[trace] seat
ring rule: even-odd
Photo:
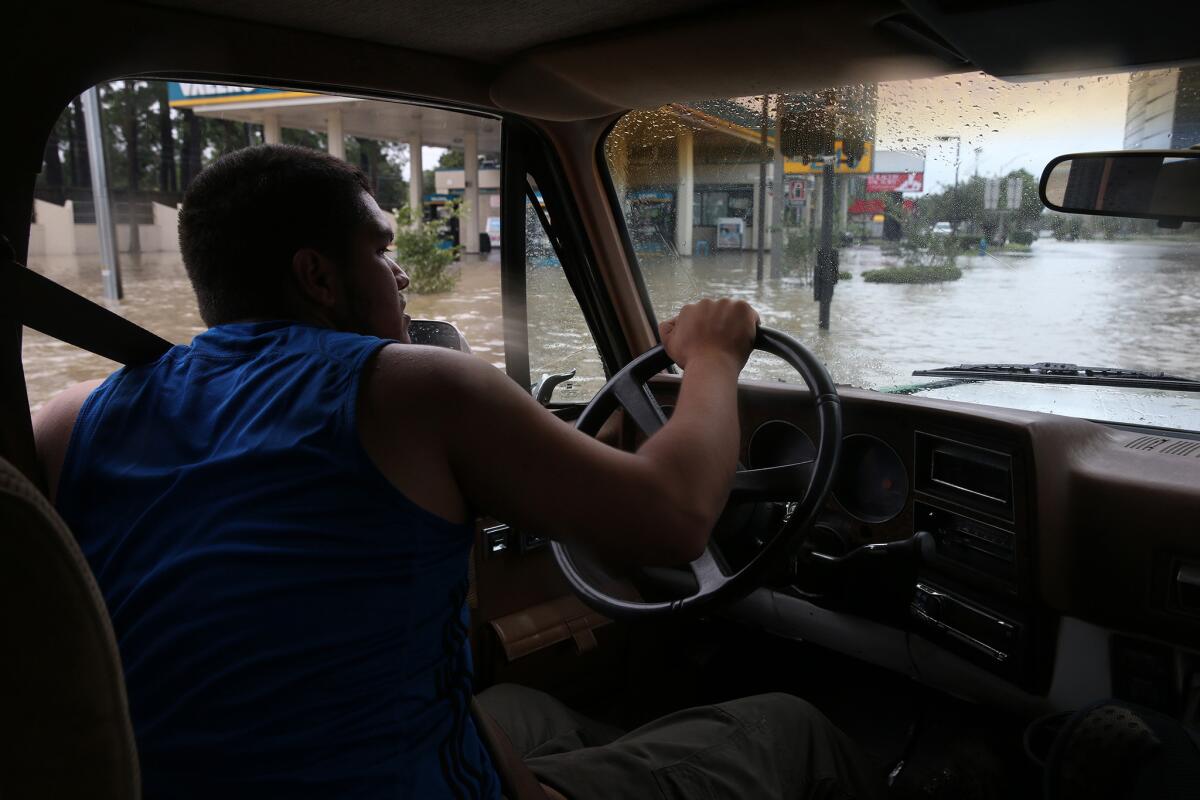
[[[0,459],[0,670],[0,721],[4,728],[0,748],[0,798],[92,798],[96,800],[127,800],[140,797],[140,775],[117,645],[104,602],[82,554],[65,524],[36,487],[9,462]]]

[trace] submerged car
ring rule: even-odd
[[[631,450],[671,412],[681,377],[658,353],[658,323],[700,296],[738,296],[758,308],[765,333],[740,382],[742,471],[702,568],[627,570],[486,517],[478,519],[468,602],[478,690],[503,680],[531,685],[623,727],[699,703],[778,689],[809,699],[864,748],[897,797],[1071,797],[1064,752],[1093,765],[1127,796],[1146,796],[1167,757],[1146,738],[1108,751],[1071,736],[1094,707],[1141,714],[1160,742],[1196,726],[1200,697],[1200,339],[1200,228],[1187,212],[1042,202],[1055,157],[1076,152],[1161,150],[1169,163],[1200,141],[1200,72],[1194,10],[1157,1],[1108,16],[1081,2],[959,4],[885,1],[864,6],[618,2],[589,7],[538,2],[448,12],[438,4],[159,1],[23,8],[7,54],[26,77],[11,86],[13,114],[0,132],[5,260],[0,358],[4,605],[9,739],[21,740],[0,776],[0,795],[18,797],[136,797],[136,747],[111,628],[81,555],[45,500],[30,415],[65,385],[145,361],[202,330],[172,237],[181,193],[201,165],[248,143],[286,141],[323,148],[364,165],[384,209],[409,207],[409,219],[441,219],[461,200],[462,254],[409,302],[412,315],[437,320],[425,340],[484,357],[561,418]],[[953,229],[1005,243],[986,252],[930,246]],[[91,169],[103,149],[114,200],[108,229]],[[613,399],[616,375],[645,388],[624,406]],[[842,413],[834,421],[823,398],[837,396]]]

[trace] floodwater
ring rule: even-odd
[[[103,305],[174,343],[186,343],[206,328],[199,315],[191,286],[178,254],[152,253],[138,255],[122,254],[120,259],[125,297],[119,303],[104,300],[100,257],[44,257],[30,262],[30,267],[63,285]],[[499,262],[497,253],[491,257],[464,256],[455,292],[438,295],[409,295],[408,313],[413,317],[451,320],[463,331],[475,353],[502,367],[503,361]],[[76,382],[106,377],[121,365],[26,328],[23,347],[24,368],[31,408],[35,410],[60,390]]]
[[[1046,238],[1036,241],[1030,251],[960,258],[961,281],[922,285],[867,284],[860,273],[887,263],[877,246],[856,246],[841,250],[841,268],[853,275],[836,286],[829,331],[819,331],[811,287],[801,278],[784,277],[756,283],[753,252],[678,259],[643,256],[643,270],[650,295],[660,320],[686,302],[705,296],[737,296],[758,307],[764,325],[790,332],[815,351],[839,383],[881,389],[914,382],[913,369],[970,363],[1056,361],[1091,366],[1122,366],[1200,378],[1200,239],[1164,237],[1154,240],[1057,242]],[[604,381],[601,366],[580,313],[559,267],[543,258],[527,266],[532,381],[542,373],[578,369],[579,377],[556,392],[556,399],[588,399]],[[186,342],[203,328],[178,255],[149,254],[121,260],[127,298],[112,308],[171,341]],[[500,367],[503,363],[499,262],[495,253],[490,259],[465,256],[455,291],[440,295],[409,295],[409,312],[415,317],[447,319],[460,327],[475,352]],[[107,376],[117,365],[27,330],[23,354],[31,404],[35,407],[72,382]],[[103,290],[97,258],[51,258],[30,266],[98,302]],[[772,357],[754,357],[745,376],[796,381],[790,369]]]
[[[734,296],[746,299],[758,309],[764,325],[790,332],[815,351],[838,383],[878,389],[913,383],[912,370],[968,363],[1070,362],[1083,366],[1116,366],[1200,377],[1200,240],[1192,237],[1178,241],[1036,241],[1028,252],[1001,251],[993,255],[960,257],[958,263],[964,274],[959,281],[916,285],[865,283],[860,273],[883,266],[887,260],[874,245],[841,249],[841,268],[854,276],[836,285],[829,331],[819,331],[811,288],[799,277],[756,283],[753,253],[731,260],[697,258],[684,267],[673,261],[646,261],[644,273],[652,301],[660,315],[700,296]],[[775,368],[765,357],[750,368],[764,377],[786,376],[782,362]]]

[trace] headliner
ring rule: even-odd
[[[490,76],[490,98],[497,108],[549,119],[589,118],[669,102],[802,89],[869,81],[923,77],[973,69],[1015,79],[1067,72],[1098,72],[1200,57],[1199,11],[1190,4],[1167,0],[1141,0],[1132,14],[1128,3],[1072,0],[857,0],[852,4],[814,0],[752,0],[735,4],[706,0],[484,0],[452,3],[436,0],[145,0],[144,4],[360,41],[411,52],[434,54],[480,68],[477,76]]]
[[[441,0],[277,0],[149,0],[151,4],[329,34],[415,50],[438,53],[487,63],[500,63],[534,47],[574,37],[661,20],[730,4],[712,0],[588,0],[476,0],[452,2]]]

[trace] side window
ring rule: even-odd
[[[541,220],[546,211],[539,192],[534,194],[539,206],[535,208],[533,199],[525,197],[525,221],[526,243],[525,273],[531,386],[535,386],[546,376],[564,375],[574,371],[575,375],[558,385],[553,394],[554,402],[585,402],[591,399],[605,383],[604,366],[582,312]]]
[[[49,138],[37,187],[27,263],[35,270],[173,342],[186,343],[204,329],[178,245],[177,215],[185,191],[198,172],[224,154],[261,143],[283,143],[327,151],[363,169],[382,209],[393,217],[397,231],[396,258],[413,278],[407,311],[413,317],[451,321],[462,331],[475,354],[504,370],[505,355],[500,286],[500,163],[501,123],[498,119],[421,106],[266,88],[153,81],[112,81],[74,100],[62,113]],[[36,409],[63,388],[78,381],[105,377],[119,365],[26,329],[23,355],[31,406]],[[115,238],[115,253],[102,247],[93,178],[95,167],[103,167]],[[104,144],[97,153],[88,152],[89,125]],[[97,114],[88,113],[93,98]]]

